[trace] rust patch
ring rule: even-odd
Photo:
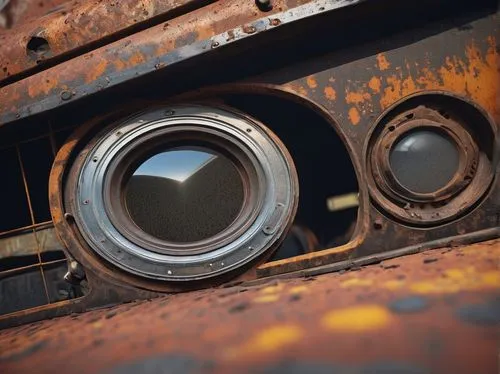
[[[336,99],[336,92],[334,88],[330,86],[326,86],[324,89],[324,93],[326,98],[331,101],[337,100]]]
[[[382,85],[380,78],[376,77],[372,77],[368,83],[368,85],[373,92],[376,93],[380,93],[381,87],[381,83]]]
[[[181,352],[195,361],[210,361],[210,373],[261,372],[290,372],[301,363],[321,363],[330,365],[325,372],[427,372],[447,373],[496,372],[498,361],[495,329],[498,313],[498,265],[496,260],[500,253],[500,240],[494,240],[466,247],[443,248],[384,262],[385,268],[378,264],[364,267],[355,272],[325,274],[317,277],[280,280],[261,285],[240,285],[232,289],[220,288],[185,293],[73,315],[0,331],[0,365],[2,372],[53,373],[60,369],[62,362],[68,362],[80,371],[90,374],[108,372],[140,372],[139,368],[130,364],[139,361],[144,369],[152,357],[170,357]],[[281,294],[282,298],[272,303],[257,303],[253,301],[257,295]],[[365,280],[366,285],[347,288],[340,286],[353,276]],[[349,362],[362,363],[364,370],[337,366]],[[269,371],[269,367],[292,362],[288,369]],[[304,367],[303,373],[318,372],[317,367]],[[423,262],[429,255],[439,258],[438,262]],[[359,347],[367,347],[361,362],[359,356]],[[415,367],[405,368],[393,363],[411,363]],[[455,283],[462,285],[451,293],[448,287]],[[437,349],[440,357],[452,357],[453,361],[436,359]],[[289,297],[300,290],[300,298]],[[420,294],[415,298],[415,285]],[[386,367],[379,366],[381,361],[386,362]]]
[[[108,61],[102,60],[97,65],[93,67],[87,72],[86,77],[86,82],[89,83],[96,80],[97,79],[103,75],[108,65]]]
[[[371,96],[369,93],[360,91],[358,92],[352,92],[348,90],[346,90],[346,102],[349,104],[354,104],[356,105],[364,103],[366,101],[371,100]]]
[[[424,89],[432,90],[439,89],[469,96],[487,110],[494,114],[498,114],[497,99],[500,88],[500,83],[498,79],[498,54],[495,47],[496,43],[495,38],[490,36],[488,42],[490,46],[484,57],[474,43],[466,47],[464,60],[457,56],[446,56],[445,64],[437,69],[423,67],[415,79],[409,73],[396,75],[391,75],[386,78],[386,87],[379,102],[382,108],[386,108],[403,97]]]
[[[28,86],[28,95],[31,97],[35,97],[44,94],[46,95],[58,86],[59,81],[55,78],[46,78],[48,79],[38,81],[38,84]]]
[[[377,65],[380,71],[388,70],[391,64],[388,61],[386,57],[383,53],[379,53],[376,58],[377,58]]]
[[[314,76],[308,76],[306,80],[307,84],[310,89],[314,89],[317,88],[318,85],[316,80]]]
[[[351,107],[348,112],[348,117],[350,121],[353,125],[358,125],[360,121],[360,116],[359,112],[355,107]]]

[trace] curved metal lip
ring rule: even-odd
[[[81,167],[77,170],[79,174],[74,193],[74,212],[75,222],[82,236],[93,251],[112,264],[132,274],[152,279],[171,281],[192,281],[210,278],[232,271],[259,257],[281,238],[294,216],[298,201],[298,180],[293,162],[286,149],[279,139],[260,123],[240,113],[227,108],[223,109],[196,105],[177,105],[173,107],[154,108],[129,118],[101,137],[89,152]],[[143,248],[128,240],[112,223],[107,215],[102,192],[106,171],[110,163],[119,152],[124,142],[158,128],[174,125],[181,118],[202,122],[203,126],[210,129],[215,127],[230,137],[238,139],[259,162],[265,187],[262,206],[256,218],[243,235],[226,245],[206,253],[180,256],[154,252]]]
[[[464,179],[465,176],[475,172],[472,168],[472,165],[477,162],[478,154],[478,149],[471,137],[467,132],[457,124],[453,126],[429,119],[420,118],[401,122],[391,131],[381,136],[374,147],[374,152],[377,156],[371,160],[374,168],[381,176],[384,181],[380,179],[377,180],[384,191],[388,190],[390,196],[405,200],[409,199],[415,202],[435,202],[448,199],[462,191],[469,183],[471,179]],[[404,136],[410,133],[421,129],[425,129],[446,135],[454,144],[459,154],[459,164],[452,178],[442,187],[432,192],[423,193],[414,191],[403,185],[394,174],[389,160],[391,151],[396,143]],[[394,127],[391,121],[386,127],[389,128]]]

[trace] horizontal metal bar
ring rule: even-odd
[[[41,262],[34,264],[29,265],[8,270],[0,271],[0,277],[3,277],[7,275],[11,275],[17,273],[34,268],[46,266],[55,264],[65,262],[68,260],[66,259],[60,259],[58,260],[49,261],[45,262]]]
[[[19,24],[11,29],[0,33],[0,85],[4,85],[20,79],[29,74],[88,51],[132,34],[143,29],[204,6],[214,1],[202,0],[139,0],[102,1],[98,2],[87,0],[65,4],[55,11],[42,18],[36,18],[24,23]]]
[[[4,124],[58,107],[103,90],[159,70],[169,69],[176,64],[207,53],[214,49],[239,42],[254,35],[310,18],[322,13],[330,13],[342,8],[353,6],[368,0],[315,0],[303,5],[295,7],[295,1],[288,10],[286,1],[277,1],[281,6],[276,6],[263,17],[256,11],[254,3],[226,0],[209,5],[202,9],[174,19],[167,25],[156,26],[74,59],[2,88],[0,100],[0,124]],[[239,9],[238,17],[233,16],[235,7]]]

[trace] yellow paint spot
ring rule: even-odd
[[[341,287],[345,288],[349,287],[358,286],[369,286],[373,284],[373,280],[371,279],[352,278],[350,279],[349,279],[340,283]]]
[[[377,55],[377,63],[379,70],[383,71],[388,69],[390,66],[390,64],[383,53],[381,53]]]
[[[100,321],[96,321],[98,322],[95,322],[91,325],[96,329],[100,329],[103,325],[104,324]]]
[[[486,272],[482,274],[482,282],[487,286],[496,287],[500,287],[500,272],[498,271],[489,271],[491,272]]]
[[[264,288],[260,290],[260,293],[265,294],[270,294],[277,293],[281,292],[284,288],[284,285],[282,284],[276,284],[278,285],[269,286]]]
[[[279,325],[271,327],[259,332],[248,341],[241,346],[231,349],[227,353],[227,357],[230,359],[248,355],[253,355],[274,352],[283,348],[300,340],[304,335],[303,331],[299,326],[291,325]]]
[[[314,76],[308,76],[306,80],[307,84],[310,87],[308,88],[314,89],[318,87],[317,82]]]
[[[360,115],[358,111],[355,107],[353,107],[349,109],[348,113],[348,117],[352,124],[355,125],[359,124],[360,120]]]
[[[435,279],[427,281],[417,282],[410,285],[410,289],[414,292],[422,294],[431,294],[435,293],[439,294],[446,293],[454,293],[464,291],[469,291],[500,287],[500,274],[498,271],[478,272],[472,267],[460,269],[449,269],[445,271],[445,277]]]
[[[336,100],[336,92],[333,87],[329,86],[326,86],[324,89],[324,93],[326,98],[331,101]]]
[[[372,77],[368,83],[368,85],[372,91],[373,91],[376,93],[380,93],[381,86],[381,82],[379,78],[377,77]]]
[[[270,295],[265,295],[256,297],[253,301],[257,303],[268,303],[277,301],[279,299],[279,295],[273,294],[268,294]]]
[[[346,94],[346,102],[349,104],[360,104],[366,101],[371,100],[371,96],[369,93],[363,92],[355,92],[347,91]]]
[[[340,332],[360,332],[376,330],[383,328],[391,322],[391,314],[384,308],[377,305],[365,305],[363,306],[352,307],[338,310],[334,310],[328,313],[323,317],[321,322],[323,326],[329,330]]]
[[[383,287],[390,290],[396,290],[404,287],[405,286],[405,282],[400,280],[391,280],[383,283]]]
[[[308,288],[305,286],[294,286],[296,287],[292,287],[289,291],[290,294],[296,294],[308,292]]]

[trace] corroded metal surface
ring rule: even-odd
[[[340,8],[353,5],[364,0],[316,0],[301,6],[296,6],[311,0],[277,0],[269,12],[261,12],[253,1],[223,0],[135,34],[24,79],[2,88],[0,104],[0,123],[6,123],[24,117],[51,109],[60,105],[144,75],[170,66],[185,60],[208,52],[212,49],[227,45],[282,25],[313,16],[324,11],[334,11]]]
[[[68,0],[2,0],[0,3],[0,34],[3,29],[9,29],[32,19],[41,17],[50,12],[64,3],[68,2]],[[2,3],[5,6],[2,8]],[[0,72],[0,77],[3,75]]]
[[[105,44],[134,32],[131,28],[160,16],[161,20],[156,20],[157,23],[190,11],[210,2],[201,0],[170,0],[166,1],[148,0],[139,1],[131,0],[129,1],[74,1],[63,4],[54,11],[44,17],[32,19],[27,22],[18,24],[10,30],[0,34],[0,43],[2,47],[0,51],[0,82],[6,78],[12,79],[19,73],[44,63],[63,54],[75,53],[83,47],[89,47],[91,43]],[[42,48],[36,45],[30,47],[30,41],[34,37],[47,41],[47,45]],[[32,2],[28,7],[37,9],[38,3]]]
[[[0,332],[0,371],[7,373],[19,373],[69,371],[73,373],[133,373],[137,372],[200,373],[440,373],[496,373],[498,361],[497,350],[497,326],[500,314],[500,276],[498,260],[500,256],[500,241],[496,240],[466,247],[440,249],[397,259],[343,273],[334,273],[316,277],[247,284],[175,295],[46,321]]]

